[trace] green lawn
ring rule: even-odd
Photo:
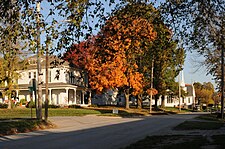
[[[49,116],[81,116],[91,114],[101,114],[101,112],[96,110],[86,109],[78,108],[80,109],[68,108],[59,108],[55,109],[49,109]],[[13,109],[0,109],[0,119],[4,119],[21,118],[31,118],[31,109],[29,108],[17,108]],[[34,108],[32,110],[32,118],[35,118],[36,112]],[[42,109],[43,114],[44,116],[44,109]]]
[[[192,110],[190,109],[181,109],[181,111],[179,111],[179,108],[173,107],[166,107],[161,109],[167,112],[178,113],[192,112]]]

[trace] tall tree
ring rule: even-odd
[[[92,87],[100,91],[104,89],[113,88],[119,88],[123,89],[125,95],[126,101],[126,108],[129,108],[129,96],[131,93],[135,95],[142,91],[143,87],[143,75],[138,70],[137,60],[140,56],[149,46],[155,38],[156,34],[153,30],[152,24],[146,19],[135,16],[129,14],[123,15],[123,13],[118,12],[113,16],[108,19],[105,26],[101,30],[99,34],[95,44],[96,48],[96,52],[94,54],[93,60],[88,67],[89,67],[89,71],[92,76],[90,83]],[[144,24],[145,28],[142,27]]]
[[[213,100],[214,88],[213,84],[210,82],[205,83],[207,82],[205,82],[202,84],[198,82],[194,83],[194,84],[196,95],[196,99],[197,99],[199,103],[203,103],[208,104]]]
[[[26,42],[22,41],[26,35],[23,29],[22,23],[20,19],[20,8],[17,1],[2,1],[1,6],[0,17],[1,15],[0,28],[0,55],[1,59],[0,76],[1,87],[3,87],[5,96],[8,96],[8,108],[11,108],[12,102],[11,97],[13,88],[14,89],[16,89],[16,82],[19,77],[20,76],[18,71],[23,69],[25,68],[25,64],[26,62],[22,60],[21,54],[27,46]]]
[[[167,23],[170,24],[179,39],[182,39],[188,48],[195,50],[204,57],[206,58],[204,64],[207,68],[209,73],[213,75],[217,81],[219,87],[221,92],[221,104],[222,102],[221,115],[223,119],[224,107],[224,54],[225,44],[224,39],[225,31],[224,27],[225,23],[225,0],[201,0],[203,1],[189,0],[173,1],[167,0],[161,7],[162,13],[163,13]]]
[[[157,109],[157,102],[160,95],[162,96],[162,105],[164,108],[164,97],[167,93],[167,89],[168,89],[174,92],[173,90],[175,83],[175,79],[176,77],[182,69],[182,67],[184,63],[185,56],[185,52],[183,48],[178,46],[178,45],[177,41],[173,40],[173,33],[169,28],[167,25],[165,25],[161,17],[161,15],[158,16],[158,17],[154,19],[153,23],[154,25],[154,29],[157,33],[158,37],[154,40],[153,44],[152,49],[156,49],[154,51],[154,85],[156,89],[160,92],[156,95],[155,102],[155,106]]]

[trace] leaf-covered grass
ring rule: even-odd
[[[158,149],[156,148],[165,149],[176,149],[180,148],[185,149],[198,149],[202,146],[207,143],[207,139],[201,136],[193,136],[177,135],[173,135],[171,136],[153,136],[149,137],[149,136],[144,139],[132,144],[125,148],[126,149],[148,149],[153,148]]]
[[[149,115],[149,111],[145,109],[139,109],[133,108],[127,109],[120,107],[108,106],[104,106],[102,107],[91,107],[87,109],[90,109],[95,110],[100,112],[100,114],[98,115],[103,116],[114,116],[119,117],[117,116],[122,117],[131,117],[144,116]],[[117,109],[118,110],[118,114],[113,114],[113,109]]]
[[[197,129],[202,130],[212,130],[221,128],[224,124],[225,123],[219,122],[215,122],[217,121],[213,122],[213,121],[209,122],[193,121],[186,121],[180,124],[175,127],[174,126],[174,130],[193,130]]]
[[[7,135],[15,134],[20,133],[28,132],[41,129],[48,128],[52,128],[55,126],[49,122],[41,121],[34,119],[17,119],[15,120],[5,121],[1,121],[0,124],[0,136]]]
[[[172,107],[166,107],[161,109],[164,110],[166,112],[180,113],[191,112],[193,111],[190,109],[184,109],[182,108],[180,112],[179,109],[180,108]]]

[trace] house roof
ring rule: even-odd
[[[48,88],[60,88],[65,89],[66,87],[71,88],[82,88],[84,87],[80,87],[72,84],[64,83],[48,83]],[[27,84],[22,84],[24,85],[18,85],[20,89],[29,89],[27,88],[31,85]],[[45,84],[44,85],[43,83],[42,88],[45,88]]]
[[[76,88],[78,90],[82,90],[86,89],[85,87],[73,85],[74,84],[62,83],[48,83],[48,88],[57,89],[64,89],[68,87],[69,88]],[[28,90],[28,87],[30,87],[30,84],[21,84],[17,85],[17,88],[20,90]],[[45,84],[43,84],[42,87],[43,90],[45,88]],[[4,88],[0,88],[0,91],[4,90]]]
[[[185,86],[187,89],[187,96],[194,96],[195,95],[194,90],[194,86],[190,84],[185,84]]]
[[[53,68],[56,67],[69,67],[69,63],[68,62],[63,60],[64,59],[61,59],[54,55],[50,55],[49,58],[49,67]],[[34,55],[32,56],[27,59],[29,63],[29,66],[28,64],[27,69],[36,69],[37,67],[37,55]],[[43,55],[40,57],[41,67],[45,67],[46,65],[46,57]]]

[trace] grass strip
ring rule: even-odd
[[[212,130],[221,128],[224,124],[225,123],[213,121],[209,122],[193,121],[186,121],[180,124],[175,127],[174,126],[174,130],[193,130],[197,129],[202,130]]]
[[[167,135],[169,136],[149,136],[144,139],[132,144],[125,148],[126,149],[144,149],[151,148],[170,149],[176,149],[180,148],[185,149],[198,149],[202,146],[208,143],[205,137],[199,136],[194,136],[176,135],[171,135],[173,136]]]

